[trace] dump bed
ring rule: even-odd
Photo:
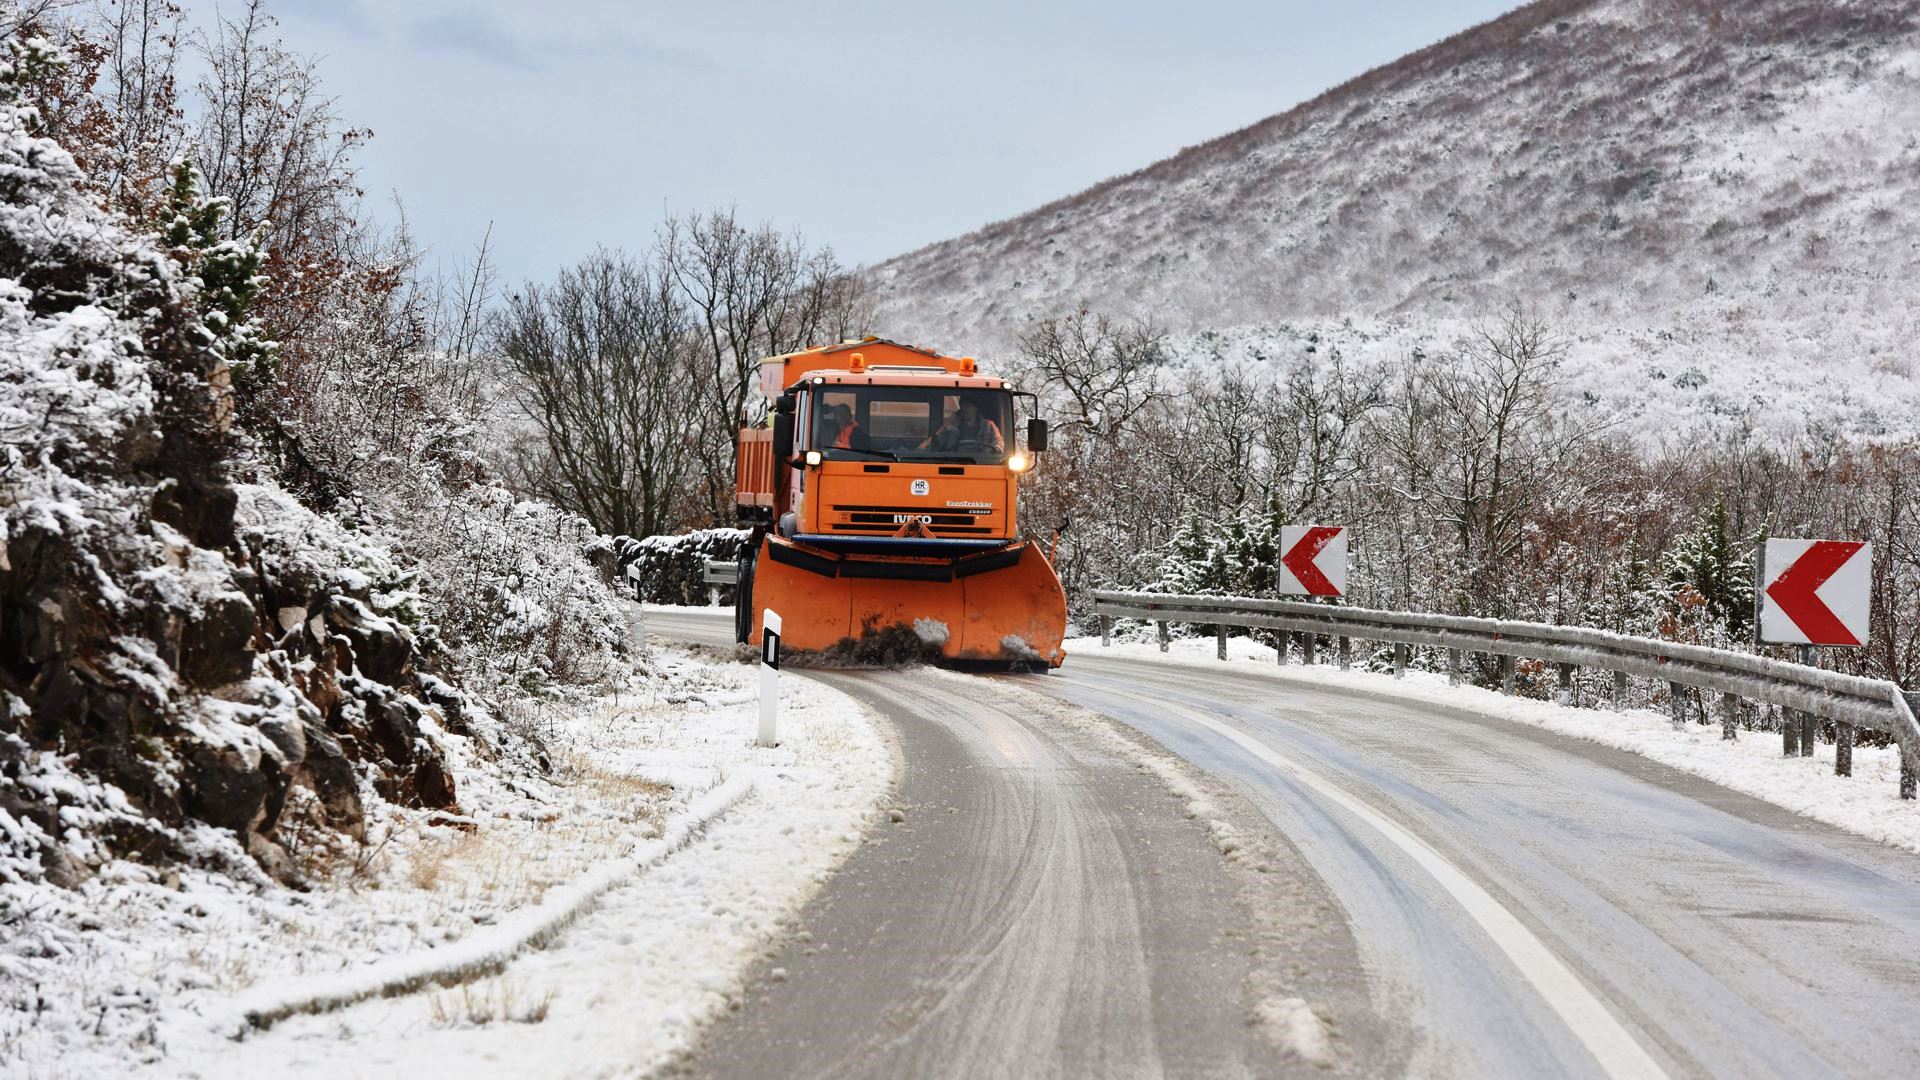
[[[874,338],[868,338],[763,358],[760,363],[760,390],[767,400],[772,401],[808,373],[827,371],[855,371],[880,367],[932,370],[967,376],[975,374],[977,366],[973,357],[948,357],[923,348]]]
[[[740,429],[737,451],[736,504],[744,511],[771,511],[775,504],[775,464],[772,446],[773,430],[767,426]]]

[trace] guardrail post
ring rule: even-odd
[[[1741,700],[1735,693],[1725,692],[1722,701],[1722,741],[1732,741],[1737,739],[1737,730]]]
[[[1672,727],[1676,732],[1681,730],[1685,727],[1686,687],[1678,682],[1670,682],[1670,710]]]
[[[1218,624],[1216,628],[1217,659],[1224,662],[1228,657],[1228,627],[1224,624]]]
[[[1460,682],[1461,670],[1461,650],[1451,647],[1448,651],[1448,677],[1449,685],[1456,685]]]
[[[1835,776],[1850,777],[1852,770],[1852,752],[1854,741],[1854,726],[1843,722],[1836,722],[1836,747]]]
[[[1790,709],[1780,709],[1780,723],[1782,734],[1783,757],[1799,757],[1799,720],[1797,712]]]
[[[1395,643],[1394,648],[1393,674],[1395,679],[1402,679],[1408,664],[1409,647],[1402,643]]]
[[[1157,621],[1157,637],[1160,652],[1165,653],[1169,652],[1170,642],[1168,623],[1164,621]]]
[[[1516,665],[1515,658],[1510,655],[1500,655],[1499,662],[1501,692],[1510,695],[1515,692],[1516,678]]]
[[[1612,687],[1612,703],[1616,709],[1626,708],[1629,691],[1629,678],[1626,672],[1616,671],[1613,674]]]
[[[1113,620],[1110,616],[1100,616],[1101,636],[1101,643],[1102,647],[1111,647],[1111,635]]]
[[[1900,748],[1901,752],[1901,766],[1899,784],[1899,797],[1904,800],[1914,800],[1916,796],[1916,757],[1920,757],[1920,747],[1910,746],[1902,743]],[[1914,713],[1920,714],[1920,692],[1906,692],[1905,697]]]
[[[1812,712],[1799,712],[1800,726],[1800,757],[1812,757],[1815,748],[1817,718]],[[1818,667],[1818,653],[1813,645],[1799,645],[1796,650],[1798,663],[1811,667]]]
[[[1345,635],[1338,638],[1338,655],[1340,669],[1344,671],[1349,670],[1351,665],[1351,639]]]
[[[1563,662],[1558,665],[1558,683],[1557,700],[1560,705],[1576,705],[1575,694],[1574,677],[1576,670],[1575,665]]]
[[[1288,663],[1292,635],[1290,631],[1282,629],[1278,631],[1277,650],[1277,661],[1279,665],[1284,666]]]
[[[1305,665],[1311,666],[1317,664],[1317,634],[1309,632],[1303,635],[1303,661]]]

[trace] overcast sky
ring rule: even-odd
[[[491,220],[506,279],[544,278],[599,245],[645,248],[664,213],[733,205],[750,221],[770,221],[833,247],[847,263],[870,263],[1005,218],[1283,110],[1361,72],[1516,6],[1513,0],[1308,0],[893,3],[864,0],[806,3],[736,0],[665,3],[600,0],[273,0],[288,46],[314,56],[347,121],[376,133],[358,160],[370,201],[400,195],[418,237],[441,259],[463,258]]]

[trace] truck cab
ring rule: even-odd
[[[773,404],[768,424],[740,432],[738,502],[742,518],[760,529],[753,566],[742,570],[770,582],[768,562],[831,581],[898,582],[890,587],[852,586],[844,604],[837,589],[804,577],[782,590],[803,604],[802,622],[820,613],[820,633],[856,638],[890,622],[942,625],[956,643],[951,655],[1033,654],[1058,664],[1058,634],[1042,631],[1048,650],[1032,649],[1033,621],[1006,617],[1004,639],[960,645],[955,616],[978,637],[990,629],[979,616],[999,606],[988,590],[1024,595],[1039,590],[1044,610],[1056,608],[1064,631],[1064,598],[1049,563],[1019,532],[1017,485],[1047,443],[1046,422],[1032,415],[1034,399],[979,371],[976,361],[871,338],[766,358],[760,364],[760,390]],[[741,639],[757,636],[758,610],[742,608]],[[795,645],[795,617],[782,609],[787,641]],[[1027,570],[961,585],[969,579],[1022,566]],[[765,608],[766,595],[749,598],[743,583],[743,602]]]

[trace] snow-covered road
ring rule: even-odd
[[[1248,931],[1244,889],[1228,904],[1155,901],[1154,871],[1220,882],[1220,859],[1192,861],[1195,830],[1144,831],[1149,813],[1115,831],[1108,815],[1026,813],[1025,843],[1007,827],[1023,810],[1008,803],[997,827],[938,829],[859,852],[802,917],[835,938],[788,950],[779,978],[713,1031],[695,1072],[744,1076],[777,1061],[794,1073],[1190,1075],[1303,1068],[1300,1059],[1205,1024],[1302,997],[1327,1022],[1341,1071],[1446,1076],[1906,1076],[1920,1051],[1920,1033],[1900,1021],[1920,1008],[1920,859],[1629,753],[1534,727],[1395,696],[1389,679],[1374,693],[1299,682],[1241,664],[1207,668],[1101,654],[1093,648],[1051,676],[987,679],[915,671],[833,676],[901,727],[909,786],[944,778],[940,798],[965,807],[1022,767],[1026,785],[1098,804],[1102,755],[1073,746],[1087,729],[1046,697],[1119,721],[1185,760],[1233,827],[1270,837],[1268,876],[1287,877],[1294,910],[1326,903],[1336,918],[1264,924],[1252,933],[1269,952],[1294,950],[1290,964],[1205,950]],[[1024,852],[1079,876],[1080,889],[1048,894],[1040,877],[979,875],[997,859],[1016,866]],[[977,744],[941,758],[904,733],[924,724]],[[1232,1053],[1209,1061],[1164,1033],[1204,1035]],[[906,956],[888,951],[885,928],[907,923],[920,944]],[[705,634],[700,616],[673,616],[663,633]],[[990,746],[1013,756],[999,769],[964,764]],[[998,896],[1020,899],[997,920],[970,917]],[[1154,989],[1132,999],[1086,993],[1112,984]],[[1270,991],[1232,995],[1234,982]]]
[[[1533,728],[1391,697],[1305,687],[1254,671],[1197,669],[1081,653],[1043,687],[1134,726],[1175,752],[1240,786],[1294,842],[1342,900],[1380,994],[1399,1001],[1425,1037],[1412,1066],[1419,1073],[1470,1076],[1649,1074],[1778,1077],[1904,1075],[1920,1049],[1920,1035],[1905,1025],[1878,1029],[1870,1039],[1838,1016],[1912,1015],[1920,996],[1920,860],[1631,754]],[[1605,1007],[1608,1020],[1566,1015],[1569,992],[1503,946],[1449,885],[1367,817],[1368,811],[1407,833],[1488,895]],[[1288,764],[1263,759],[1226,731],[1239,733]],[[1622,1030],[1641,1053],[1608,1042]]]

